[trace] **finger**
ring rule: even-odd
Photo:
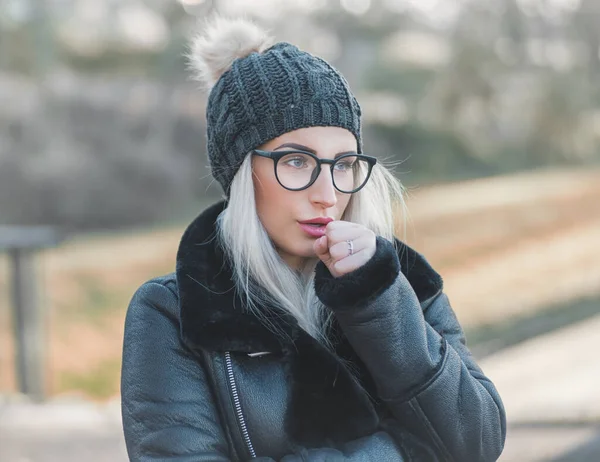
[[[313,245],[313,248],[317,257],[325,262],[330,261],[331,257],[328,245],[328,240],[327,236],[322,236],[321,238],[317,239]]]
[[[329,227],[333,222],[328,225],[326,229],[326,234],[330,247],[337,243],[349,240],[354,240],[358,238],[368,230],[363,226],[352,223],[346,222],[338,222],[344,224],[332,227]]]
[[[331,257],[334,261],[338,261],[342,259],[346,258],[350,256],[350,246],[346,240],[333,244],[329,249],[329,252]],[[351,239],[352,244],[352,248],[353,254],[356,254],[365,248],[371,245],[371,241],[370,236],[364,236],[364,235],[355,239]]]
[[[337,261],[332,265],[334,270],[340,275],[346,274],[351,272],[359,268],[369,261],[371,255],[364,248],[362,250],[349,256]]]
[[[362,227],[362,225],[353,222],[342,220],[335,220],[329,223],[328,222],[327,228],[330,229],[335,229],[345,227],[351,228],[354,227]]]

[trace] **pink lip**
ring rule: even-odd
[[[317,238],[321,237],[326,234],[326,225],[313,226],[308,224],[303,223],[299,223],[300,228],[307,234],[312,237],[317,237]]]
[[[298,223],[305,224],[319,224],[326,225],[332,221],[334,221],[334,219],[330,217],[317,217],[312,219],[301,221]]]

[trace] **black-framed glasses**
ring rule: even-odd
[[[349,153],[341,155],[335,159],[322,159],[311,153],[299,150],[272,151],[252,150],[253,154],[263,157],[272,158],[274,165],[275,176],[282,187],[291,191],[300,191],[308,188],[316,181],[320,174],[322,164],[330,164],[333,185],[338,191],[348,194],[355,193],[365,186],[370,177],[373,167],[377,162],[376,158],[360,154]]]

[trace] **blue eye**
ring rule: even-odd
[[[354,163],[350,161],[340,161],[335,164],[335,169],[338,171],[342,171],[342,172],[350,170],[353,168]]]
[[[285,164],[295,168],[301,168],[305,166],[306,165],[306,161],[304,158],[300,157],[290,159],[286,159]]]

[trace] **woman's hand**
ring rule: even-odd
[[[333,221],[328,224],[326,228],[326,235],[316,240],[313,247],[317,256],[326,266],[332,275],[337,278],[353,271],[362,266],[369,261],[374,254],[376,249],[376,236],[374,232],[362,225],[357,224],[345,221]]]

